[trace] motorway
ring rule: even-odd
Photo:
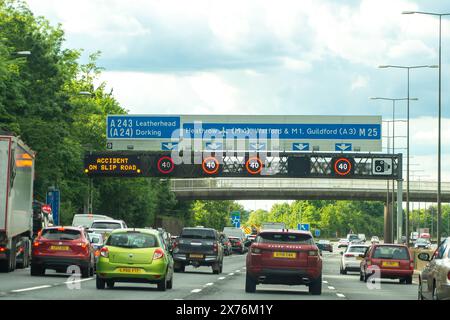
[[[173,289],[162,292],[157,291],[156,285],[144,284],[117,283],[113,289],[97,290],[95,286],[95,278],[80,279],[80,278],[69,279],[67,275],[57,274],[48,269],[46,275],[41,277],[30,277],[29,269],[17,270],[12,273],[0,273],[0,300],[8,299],[19,300],[48,299],[93,300],[97,299],[116,300],[130,299],[135,300],[276,300],[381,300],[417,300],[417,284],[415,280],[412,285],[399,284],[397,280],[383,280],[378,284],[373,284],[370,290],[365,282],[360,282],[358,273],[339,274],[340,250],[336,248],[332,253],[324,252],[323,282],[322,295],[314,296],[308,294],[308,288],[304,286],[258,285],[256,294],[245,293],[245,255],[234,254],[224,258],[224,264],[223,273],[219,275],[212,274],[211,268],[203,267],[196,269],[187,266],[185,273],[174,273]]]

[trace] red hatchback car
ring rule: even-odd
[[[322,288],[322,258],[310,232],[282,229],[284,230],[271,230],[267,229],[259,233],[254,241],[251,245],[246,260],[246,292],[256,292],[256,284],[309,285],[309,292],[314,295],[320,295]]]
[[[81,270],[81,277],[86,278],[94,275],[95,258],[95,254],[88,237],[83,228],[75,227],[50,227],[42,230],[33,243],[31,266],[31,275],[34,276],[44,275],[46,269],[52,269],[57,272],[66,273],[69,266],[78,266]]]
[[[376,278],[399,279],[401,283],[411,284],[414,271],[414,262],[407,246],[405,245],[391,244],[375,244],[370,247],[364,256],[364,258],[361,262],[360,275],[360,280],[367,282],[372,275]]]

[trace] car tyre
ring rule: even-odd
[[[165,276],[157,285],[158,292],[159,291],[166,291],[167,287],[167,282]]]
[[[250,276],[247,273],[246,276],[246,281],[245,288],[245,292],[250,293],[255,293],[256,291],[256,287],[257,283],[255,279],[254,279]]]
[[[185,272],[185,265],[177,263],[175,263],[174,268],[174,272],[178,273],[181,272],[181,273]]]
[[[105,289],[105,284],[106,284],[105,280],[100,278],[97,275],[96,280],[96,288],[100,290]]]
[[[359,279],[360,281],[364,281],[364,277],[361,271],[360,270],[360,275]]]
[[[212,266],[213,275],[214,274],[219,274],[220,272],[220,264],[218,263],[214,263]]]
[[[424,300],[424,298],[422,294],[422,283],[420,277],[419,279],[418,294],[418,300]]]
[[[88,267],[81,267],[81,278],[88,278],[90,275],[90,266],[86,266]]]
[[[38,266],[31,264],[30,271],[31,276],[43,276],[45,273],[45,269],[39,266]]]
[[[433,284],[432,293],[432,300],[439,300],[437,294],[436,282],[434,280]]]
[[[346,268],[342,268],[342,274],[345,275],[347,274],[347,272]]]
[[[168,289],[172,289],[173,285],[173,275],[172,277],[168,282],[167,280],[166,288]]]
[[[321,276],[317,279],[313,281],[309,284],[309,293],[313,295],[321,295],[322,291],[322,275],[319,275]]]
[[[412,276],[408,276],[410,277],[405,278],[405,284],[409,285],[412,284]]]
[[[115,282],[111,280],[107,280],[106,283],[107,288],[109,289],[113,289],[115,284]]]

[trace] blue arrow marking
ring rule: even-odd
[[[292,148],[295,151],[308,151],[310,147],[310,144],[308,143],[293,143]]]
[[[211,150],[221,150],[223,145],[224,144],[216,142],[210,143],[212,142],[207,142],[206,145],[206,149]]]
[[[177,150],[178,148],[178,142],[170,142],[164,143],[165,142],[161,143],[161,149],[164,150]]]
[[[335,144],[335,151],[351,151],[352,149],[352,144],[350,143],[342,143],[338,144],[339,143]]]
[[[266,144],[264,143],[250,143],[249,145],[251,150],[264,150],[266,148]]]

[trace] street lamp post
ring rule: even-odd
[[[406,244],[409,245],[409,192],[410,188],[409,179],[409,171],[410,149],[409,145],[410,137],[409,130],[410,132],[410,115],[409,117],[410,112],[410,108],[409,104],[410,100],[410,69],[429,68],[435,68],[438,66],[430,65],[422,65],[410,66],[388,65],[382,65],[378,68],[392,68],[407,69],[407,193],[406,198],[407,202],[406,211],[405,231],[406,235]]]
[[[437,216],[437,239],[439,245],[440,243],[441,233],[440,226],[442,210],[441,205],[441,71],[442,67],[441,60],[441,53],[442,17],[450,15],[450,13],[439,13],[416,11],[404,11],[403,14],[421,14],[435,16],[439,16],[439,66],[438,64],[439,72],[439,82],[438,105],[438,176],[437,205],[438,209]]]
[[[401,101],[408,100],[408,98],[394,98],[376,97],[372,97],[369,99],[374,100],[381,100],[392,101],[392,119],[393,127],[392,132],[393,130],[392,137],[392,154],[395,154],[395,111],[396,101]],[[392,241],[394,236],[393,227],[394,223],[393,222],[393,218],[395,210],[395,183],[393,179],[392,182],[392,206],[391,223],[391,227]],[[415,98],[411,98],[410,100],[418,101],[417,100],[419,99]],[[399,240],[401,235],[398,235]],[[389,191],[389,186],[388,188],[388,193]],[[398,198],[397,201],[399,201]],[[388,151],[389,153],[389,148]]]

